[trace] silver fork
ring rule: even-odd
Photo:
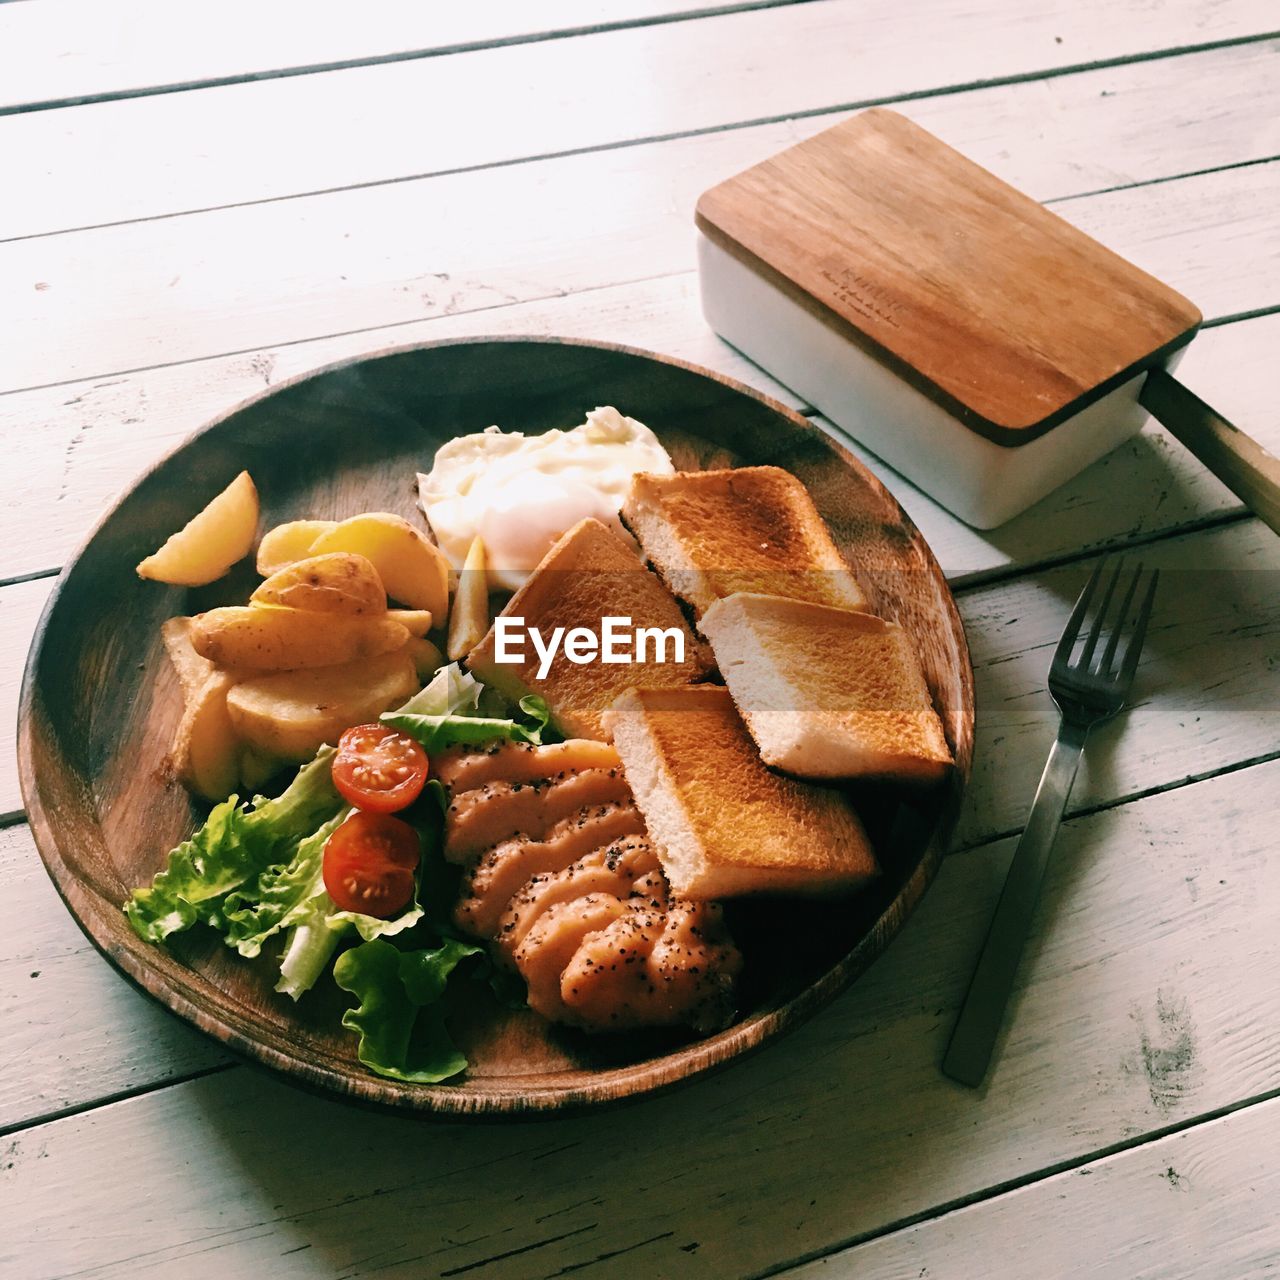
[[[1119,559],[1105,587],[1094,620],[1078,656],[1072,657],[1081,627],[1102,577],[1106,560],[1100,560],[1075,605],[1050,665],[1048,687],[1061,715],[1058,734],[1049,755],[958,1020],[942,1064],[945,1075],[976,1088],[985,1077],[1019,963],[1046,868],[1089,731],[1098,724],[1115,716],[1124,706],[1132,685],[1154,600],[1159,571],[1150,573],[1135,622],[1132,615],[1143,571],[1141,563],[1131,577],[1100,657],[1095,657],[1124,563]],[[1130,637],[1116,667],[1121,636],[1131,625]]]

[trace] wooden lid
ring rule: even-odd
[[[868,110],[710,189],[698,201],[696,223],[709,238],[862,346],[982,435],[1004,445],[1026,444],[1190,340],[1202,320],[1193,304],[893,111]]]

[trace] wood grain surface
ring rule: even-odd
[[[700,230],[731,256],[981,434],[1006,447],[1038,438],[1143,369],[1161,364],[1190,340],[1201,321],[1199,310],[1172,289],[1125,261],[1023,193],[1009,186],[895,111],[864,111],[718,184],[699,197],[695,216]]]
[[[63,574],[38,631],[20,713],[20,772],[31,826],[57,887],[94,943],[135,982],[221,1042],[310,1084],[370,1103],[452,1115],[483,1115],[581,1107],[663,1087],[724,1062],[790,1029],[854,978],[893,936],[925,888],[947,845],[972,755],[972,679],[963,631],[945,580],[924,543],[879,482],[802,418],[748,390],[685,365],[612,347],[553,340],[445,343],[351,362],[277,389],[225,417],[146,474],[104,520]],[[241,964],[216,940],[201,935],[179,938],[170,950],[148,946],[134,935],[119,909],[130,888],[146,882],[198,817],[164,764],[180,700],[158,637],[162,618],[243,599],[243,572],[189,597],[140,582],[132,570],[138,558],[190,515],[193,494],[216,493],[237,471],[249,470],[263,499],[266,525],[307,515],[338,519],[368,509],[414,513],[413,474],[443,442],[493,422],[534,432],[575,420],[597,402],[619,404],[654,427],[682,467],[767,462],[785,466],[805,483],[877,610],[911,632],[957,763],[947,782],[921,793],[880,790],[861,809],[875,837],[883,875],[853,902],[833,903],[814,931],[811,906],[792,920],[784,904],[742,917],[746,1005],[730,1029],[701,1041],[654,1037],[597,1038],[566,1036],[529,1012],[477,1006],[457,1033],[471,1064],[462,1083],[411,1087],[375,1078],[356,1062],[352,1040],[339,1029],[337,988],[321,990],[295,1008],[271,991],[270,966]]]

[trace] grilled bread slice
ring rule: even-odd
[[[605,717],[646,825],[676,897],[706,899],[764,892],[815,894],[855,888],[878,873],[875,858],[858,817],[840,793],[778,775],[766,767],[735,708],[727,688],[707,685],[665,690],[633,689],[618,698]]]
[[[711,471],[636,475],[622,511],[623,520],[640,542],[645,555],[674,593],[690,605],[698,618],[717,599],[736,592],[751,591],[811,601],[848,609],[865,609],[867,602],[803,483],[785,470],[770,465]]]
[[[523,618],[526,629],[536,627],[548,639],[558,627],[566,634],[583,627],[599,638],[605,617],[630,618],[630,626],[680,635],[684,658],[677,662],[674,636],[663,641],[665,661],[657,661],[657,644],[648,643],[645,662],[570,661],[562,644],[543,679],[537,678],[540,658],[526,639],[523,660],[515,663],[497,661],[497,622],[465,661],[470,671],[513,701],[532,693],[544,698],[557,728],[570,737],[607,738],[602,715],[619,693],[630,687],[675,687],[703,679],[712,669],[709,653],[687,624],[677,603],[655,575],[646,569],[622,536],[590,517],[573,527],[552,547],[524,586],[514,595],[499,617]]]
[[[772,596],[743,593],[720,599],[706,611],[701,623],[733,699],[765,763],[800,777],[822,779],[874,777],[929,782],[943,775],[953,760],[909,634],[897,625],[868,614]]]

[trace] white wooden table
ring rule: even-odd
[[[1238,1277],[1280,1273],[1280,857],[1275,850],[1280,773],[1280,543],[1168,437],[1152,428],[1008,527],[978,535],[887,473],[954,580],[973,648],[979,705],[977,769],[953,856],[902,935],[855,988],[781,1045],[678,1093],[597,1116],[530,1125],[438,1126],[359,1113],[244,1066],[131,990],[84,941],[47,880],[24,824],[11,743],[0,762],[1,1275],[125,1277],[537,1276]],[[166,0],[23,0],[0,5],[0,411],[5,483],[0,512],[0,725],[11,735],[22,661],[53,576],[112,496],[148,462],[244,396],[326,361],[391,344],[473,333],[568,333],[620,340],[709,365],[797,402],[709,333],[697,309],[691,210],[698,191],[872,101],[898,108],[1190,296],[1208,318],[1182,369],[1200,395],[1280,452],[1280,12],[1274,0],[749,0],[494,0],[489,5],[243,0],[191,7]],[[1167,570],[1132,712],[1090,744],[995,1071],[981,1094],[948,1083],[937,1065],[1054,727],[1044,671],[1076,587],[1100,548],[1128,545]]]

